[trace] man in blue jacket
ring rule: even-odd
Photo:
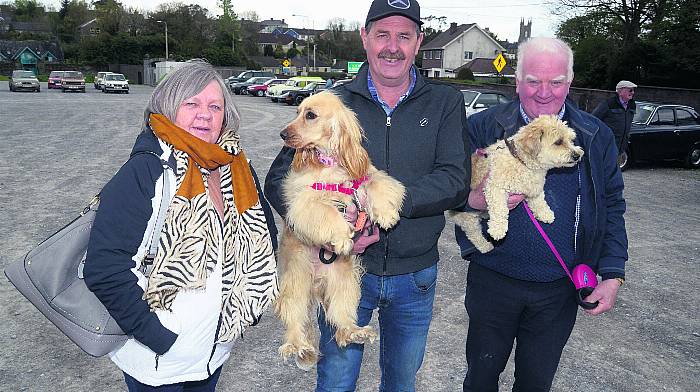
[[[469,168],[467,158],[466,121],[463,96],[451,87],[430,82],[419,74],[413,62],[422,41],[419,4],[414,0],[374,0],[371,6],[361,35],[368,60],[361,68],[353,81],[333,90],[356,114],[366,134],[365,146],[374,165],[403,183],[407,190],[399,223],[388,232],[381,231],[379,242],[369,246],[361,258],[366,272],[362,278],[362,294],[358,311],[358,326],[368,325],[375,309],[379,312],[381,391],[414,391],[416,374],[421,365],[432,314],[438,259],[437,241],[444,226],[444,211],[457,207],[466,200]],[[363,353],[363,345],[353,344],[341,350],[337,345],[322,311],[319,317],[321,358],[317,366],[317,391],[355,391]],[[273,163],[265,182],[265,193],[276,210],[284,217],[285,209],[281,193],[281,182],[288,170],[294,151],[284,147]]]
[[[595,316],[613,308],[619,287],[624,281],[627,252],[627,240],[623,215],[625,211],[622,176],[616,164],[617,152],[614,136],[608,127],[598,119],[578,109],[566,99],[573,76],[573,55],[567,44],[555,38],[533,38],[519,46],[516,80],[518,99],[469,117],[468,130],[473,149],[485,147],[500,139],[509,137],[532,119],[542,115],[557,115],[576,131],[576,144],[584,148],[585,156],[576,167],[550,170],[546,177],[545,198],[557,217],[553,223],[542,225],[570,269],[578,263],[588,263],[603,279],[586,301],[600,303],[597,307],[586,312]],[[477,252],[461,230],[457,227],[457,238],[463,258],[469,259],[465,304],[470,319],[466,347],[468,369],[463,386],[464,391],[497,391],[499,375],[504,370],[516,339],[514,391],[549,391],[561,354],[575,323],[577,311],[573,285],[526,213],[517,196],[513,196],[507,237],[495,244],[495,249],[485,254]],[[486,209],[482,188],[469,193],[467,208]]]

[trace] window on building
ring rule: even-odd
[[[464,59],[467,60],[472,60],[473,58],[473,52],[469,51],[465,51],[464,54]]]
[[[429,51],[424,51],[424,59],[432,59],[432,51],[431,51],[427,50]]]
[[[441,57],[441,51],[437,50],[436,52],[435,50],[434,58],[436,59],[440,59]]]

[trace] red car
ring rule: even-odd
[[[269,86],[286,83],[287,79],[272,79],[267,81],[262,84],[252,85],[247,88],[248,94],[253,96],[264,97],[267,90]]]
[[[49,76],[48,81],[48,89],[61,89],[62,83],[61,83],[63,75],[64,75],[64,71],[52,71]]]

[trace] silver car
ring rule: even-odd
[[[466,116],[468,117],[471,115],[502,103],[507,103],[511,101],[506,95],[500,92],[496,91],[461,90],[464,97]]]
[[[27,90],[31,91],[40,92],[40,85],[38,80],[35,75],[32,71],[18,70],[14,70],[9,81],[9,87],[10,91],[14,91]]]

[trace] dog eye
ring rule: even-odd
[[[562,139],[558,139],[554,144],[554,145],[561,146],[563,144],[563,140]]]
[[[310,111],[308,113],[307,111],[305,118],[309,120],[313,120],[313,119],[317,118],[317,115],[314,113]]]

